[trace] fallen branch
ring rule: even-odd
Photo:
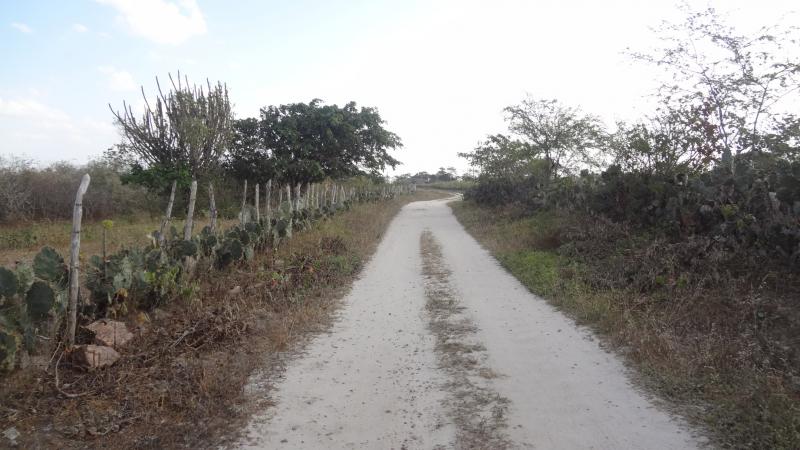
[[[68,398],[75,398],[83,396],[88,394],[88,391],[82,393],[76,394],[72,394],[68,393],[61,389],[60,384],[58,371],[58,367],[63,356],[66,351],[63,351],[60,355],[56,363],[55,368],[55,387],[57,391]]]

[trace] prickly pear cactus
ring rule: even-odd
[[[254,222],[248,222],[245,226],[245,231],[249,232],[250,233],[256,233],[256,235],[259,231],[260,225]]]
[[[278,219],[275,224],[273,228],[273,233],[275,238],[278,239],[286,237],[288,234],[289,221],[285,219]]]
[[[40,322],[46,319],[55,304],[55,293],[48,283],[41,281],[35,281],[28,290],[25,299],[27,314],[30,319],[35,322]]]
[[[163,251],[159,249],[151,249],[145,256],[145,268],[147,271],[154,272],[156,271],[167,262],[167,258]]]
[[[4,298],[9,299],[14,296],[18,289],[19,283],[16,275],[11,271],[3,267],[0,267],[0,298]]]
[[[247,246],[247,245],[251,244],[251,237],[249,233],[245,230],[240,230],[238,239],[242,244],[243,245]]]
[[[112,264],[109,265],[109,276],[111,277],[114,293],[124,289],[126,290],[130,289],[133,279],[133,268],[130,259],[126,256],[119,256],[112,258]]]
[[[201,235],[200,240],[200,246],[202,251],[205,256],[210,256],[218,242],[217,237],[213,235],[210,234],[206,235]]]
[[[176,241],[173,248],[173,252],[177,260],[184,257],[190,257],[196,256],[198,251],[198,247],[196,243],[191,241],[180,240],[182,241]]]
[[[51,247],[45,247],[34,257],[33,269],[35,274],[38,278],[49,282],[59,286],[66,286],[68,279],[68,270],[63,258]]]
[[[16,356],[17,352],[21,346],[22,342],[21,336],[17,333],[0,326],[0,372],[13,370],[15,365]]]
[[[217,267],[221,269],[227,266],[233,262],[241,259],[244,254],[244,248],[241,242],[237,239],[230,239],[230,238],[223,241],[221,246],[217,253]]]

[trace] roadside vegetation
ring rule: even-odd
[[[412,183],[387,183],[379,173],[400,163],[388,152],[401,146],[400,138],[386,129],[376,108],[324,105],[321,100],[262,108],[259,118],[234,119],[225,84],[194,85],[179,75],[150,99],[145,96],[141,115],[124,102],[121,110],[110,108],[123,139],[100,159],[81,168],[64,163],[38,169],[32,162],[11,158],[0,160],[0,378],[0,445],[64,448],[170,448],[208,443],[224,424],[247,413],[242,390],[253,369],[278,370],[274,352],[286,349],[306,332],[318,328],[329,318],[339,291],[349,285],[395,213],[407,201],[442,197],[441,193],[417,191]]]
[[[791,109],[798,97],[800,66],[792,56],[800,53],[795,29],[766,28],[749,37],[729,28],[713,10],[687,13],[686,22],[664,25],[659,31],[665,47],[647,54],[632,53],[633,58],[662,67],[668,78],[658,92],[662,101],[658,111],[636,123],[621,123],[609,131],[597,117],[554,100],[527,99],[506,109],[509,133],[489,136],[475,150],[462,154],[479,173],[475,186],[465,192],[465,203],[452,205],[461,222],[526,286],[608,337],[642,374],[643,381],[680,405],[687,414],[708,427],[716,443],[725,448],[800,448],[800,270],[800,120]]]
[[[442,193],[419,191],[413,195],[356,206],[295,235],[290,244],[281,247],[199,279],[191,296],[173,298],[157,307],[119,316],[135,334],[133,341],[121,349],[122,357],[114,366],[89,372],[78,366],[62,363],[59,369],[61,387],[70,394],[83,394],[74,398],[66,398],[54,388],[55,367],[49,364],[50,352],[26,359],[26,368],[7,376],[0,387],[0,428],[14,427],[21,435],[17,441],[21,448],[187,448],[208,447],[225,439],[246,420],[251,409],[260,406],[244,391],[249,378],[257,369],[267,379],[281,368],[281,355],[301,344],[311,334],[325,329],[340,298],[374,250],[390,220],[406,202],[443,197]]]

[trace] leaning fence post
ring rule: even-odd
[[[193,218],[196,200],[197,184],[197,180],[192,180],[190,191],[190,195],[186,221],[184,228],[184,240],[188,241],[191,240],[192,234],[193,222]]]
[[[271,194],[272,180],[270,179],[266,184],[265,198],[266,218],[266,223],[267,231],[271,229],[272,212],[271,201]]]
[[[255,209],[256,223],[260,223],[260,202],[259,187],[259,183],[256,183],[255,188],[255,200],[254,198]]]
[[[77,320],[78,292],[79,288],[79,263],[80,239],[82,212],[82,199],[87,190],[90,183],[90,178],[89,174],[85,174],[82,179],[76,194],[73,212],[73,224],[71,240],[69,276],[69,302],[67,308],[67,345],[70,347],[74,345]]]
[[[241,206],[240,221],[241,225],[244,225],[246,223],[245,216],[246,201],[247,195],[247,180],[244,180],[244,184],[243,195]]]
[[[209,198],[210,226],[210,230],[212,234],[216,231],[217,217],[218,214],[216,206],[215,199],[213,184],[209,182]]]
[[[172,210],[174,202],[177,180],[173,180],[171,191],[164,219],[162,223],[159,235],[159,246],[163,246],[166,237],[167,227],[171,219]]]
[[[287,184],[286,189],[288,208],[288,224],[286,234],[287,238],[291,238],[292,234],[293,220],[293,212],[292,195],[291,190],[292,192],[291,184]]]

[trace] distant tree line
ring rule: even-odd
[[[434,173],[429,173],[425,171],[418,172],[415,174],[406,173],[395,176],[394,182],[417,184],[423,185],[432,183],[454,181],[463,178],[458,175],[456,168],[451,166],[452,167],[440,167],[438,171]]]

